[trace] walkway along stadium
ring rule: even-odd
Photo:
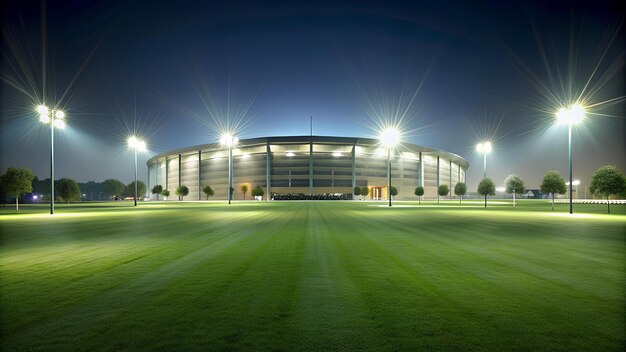
[[[281,136],[240,140],[232,150],[233,199],[243,199],[244,195],[240,190],[241,184],[247,184],[249,189],[258,185],[262,187],[266,197],[271,198],[273,194],[342,194],[344,199],[351,199],[354,186],[367,186],[370,190],[368,198],[374,200],[387,198],[387,151],[377,139],[350,137],[306,136]],[[213,199],[228,199],[228,147],[218,143],[212,143],[174,150],[156,155],[147,161],[149,178],[148,189],[160,184],[173,195],[179,185],[187,186],[190,194],[184,200],[201,200],[206,198],[201,189],[208,184],[215,192]],[[464,182],[469,163],[460,156],[443,150],[406,143],[401,143],[392,153],[392,186],[397,188],[398,194],[395,199],[415,199],[414,189],[423,185],[426,199],[436,198],[438,185],[447,184],[452,190],[457,182]],[[178,198],[172,195],[169,200]]]

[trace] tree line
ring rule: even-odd
[[[151,193],[156,196],[157,200],[160,200],[160,195],[166,198],[170,196],[170,191],[166,189],[161,185],[156,185],[151,189]],[[184,197],[188,196],[189,192],[189,188],[185,185],[181,185],[176,188],[175,193],[178,196],[179,200],[184,200]],[[205,195],[207,200],[214,195],[214,191],[210,185],[205,185],[202,189],[202,191]],[[251,190],[251,195],[254,197],[260,196],[261,197],[265,194],[261,186],[257,185]],[[248,184],[241,184],[239,188],[243,194],[245,199],[246,195],[249,190]],[[232,186],[230,189],[231,197],[234,192],[234,188]]]
[[[79,183],[69,178],[62,178],[55,181],[55,199],[65,202],[79,201],[83,198],[90,200],[96,200],[94,194],[100,201],[103,194],[106,199],[121,199],[135,196],[135,180],[127,185],[116,179],[108,179],[102,182],[90,181],[86,183]],[[34,193],[50,200],[51,186],[50,178],[40,180],[27,168],[17,168],[9,167],[4,174],[0,176],[0,196],[4,201],[8,197],[15,198],[16,210],[19,210],[19,198],[28,193]],[[589,189],[593,195],[607,199],[608,213],[610,208],[609,196],[619,194],[626,197],[626,176],[614,166],[607,165],[594,171]],[[554,209],[554,199],[556,194],[563,194],[567,192],[567,186],[563,177],[556,171],[550,171],[545,174],[540,188],[542,192],[552,196],[552,209]],[[516,175],[509,175],[505,180],[505,191],[513,196],[513,206],[515,206],[515,196],[524,192],[525,188],[522,178]],[[476,192],[485,198],[485,207],[487,207],[487,196],[494,196],[496,191],[494,182],[489,178],[484,178],[479,184]],[[460,182],[455,185],[454,190],[455,195],[459,196],[459,203],[467,192],[467,187],[464,183]],[[150,191],[157,196],[169,197],[170,191],[157,184]],[[175,192],[181,201],[189,194],[189,188],[184,185],[179,185]],[[371,190],[366,186],[360,187],[356,186],[353,191],[354,196],[367,196]],[[137,180],[137,194],[140,198],[147,193],[147,188],[144,182]],[[451,190],[447,185],[440,185],[437,190],[438,196],[447,196]],[[256,197],[265,195],[261,186],[257,185],[251,191],[251,196]],[[202,190],[207,199],[214,195],[214,190],[207,184]],[[414,194],[419,197],[419,203],[424,193],[424,188],[420,186],[415,189]],[[241,184],[240,189],[244,196],[244,200],[249,188],[248,184]],[[397,188],[392,186],[390,192],[392,196],[396,196],[398,192]],[[235,190],[230,187],[231,196]]]
[[[609,197],[612,195],[620,195],[626,198],[626,176],[618,169],[614,166],[609,165],[598,168],[594,171],[589,189],[594,196],[606,198],[607,202],[607,210],[610,214],[610,206]],[[554,210],[554,200],[556,194],[565,194],[568,188],[564,179],[557,170],[553,170],[545,174],[540,187],[542,192],[551,195],[552,203],[552,210]],[[525,190],[525,186],[521,177],[511,173],[505,180],[505,192],[513,195],[513,206],[516,207],[516,195],[522,194]],[[489,178],[485,178],[479,182],[477,189],[477,193],[484,197],[484,206],[486,209],[488,196],[495,196],[496,192],[496,187],[494,182]],[[462,182],[458,182],[453,189],[456,196],[459,196],[459,203],[461,203],[462,197],[467,194],[467,188],[466,184]],[[352,190],[355,196],[364,196],[363,199],[372,191],[366,186],[357,186]],[[437,187],[437,195],[443,197],[447,196],[451,192],[448,185],[444,184]],[[425,192],[423,186],[419,186],[415,188],[414,194],[418,197],[420,205]],[[398,193],[396,188],[392,186],[390,194],[395,197]],[[439,197],[436,200],[439,204]]]

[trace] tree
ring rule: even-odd
[[[243,198],[245,201],[246,193],[248,192],[249,188],[248,184],[244,184],[246,183],[240,185],[240,190],[243,194],[244,195]]]
[[[461,204],[462,197],[467,194],[467,188],[466,184],[462,182],[459,182],[455,185],[454,190],[455,195],[459,196],[459,203]]]
[[[157,199],[157,201],[159,200],[159,196],[163,190],[163,187],[160,185],[156,185],[152,188],[151,193],[156,195]]]
[[[36,177],[34,177],[32,184],[32,192],[43,196],[46,198],[50,199],[51,187],[51,182],[50,178],[40,180]]]
[[[263,197],[264,193],[264,192],[261,186],[257,185],[251,190],[251,195],[254,197]]]
[[[170,191],[166,189],[163,189],[161,193],[162,196],[166,198],[164,199],[167,200],[167,197],[171,196],[170,195]]]
[[[355,186],[353,190],[353,195],[356,196],[360,196],[361,194],[361,188],[359,186]]]
[[[361,192],[360,192],[363,197],[364,202],[370,191],[368,187],[366,186],[362,186],[361,188]]]
[[[510,174],[505,180],[505,191],[509,194],[513,194],[513,204],[514,208],[516,205],[515,200],[516,202],[516,194],[521,194],[524,192],[525,188],[522,178],[514,174]]]
[[[419,204],[421,204],[421,198],[424,194],[424,187],[420,186],[419,186],[415,188],[415,192],[414,193],[419,199]]]
[[[81,191],[78,185],[74,180],[67,178],[62,178],[56,182],[56,188],[60,197],[67,203],[74,201],[80,200],[81,195]]]
[[[438,195],[442,197],[444,197],[449,194],[450,190],[448,185],[443,184],[438,187]],[[438,204],[439,202],[439,197],[438,199]]]
[[[145,195],[147,191],[147,187],[145,183],[141,181],[137,181],[137,198],[143,198]],[[127,185],[126,188],[125,195],[131,197],[135,197],[135,181],[133,181]]]
[[[205,185],[202,190],[206,196],[207,201],[209,198],[210,197],[214,195],[214,191],[212,189],[209,185]]]
[[[494,182],[490,179],[488,178],[484,178],[486,179],[481,180],[478,187],[478,190],[477,190],[479,194],[485,197],[485,209],[487,206],[487,196],[489,195],[494,196],[495,194],[495,186]]]
[[[395,186],[391,186],[390,192],[391,196],[396,196],[398,195],[398,191],[396,187]]]
[[[608,165],[595,170],[592,176],[592,180],[590,185],[590,189],[594,195],[595,194],[606,197],[607,201],[608,212],[610,215],[610,207],[609,196],[615,194],[620,194],[626,190],[626,178],[622,172],[614,166]]]
[[[554,210],[554,203],[555,193],[562,194],[567,193],[567,188],[564,180],[562,176],[558,172],[557,170],[547,172],[544,176],[543,181],[540,187],[543,193],[552,193],[552,210]]]
[[[179,186],[178,186],[176,190],[176,194],[180,197],[180,200],[184,200],[184,197],[188,195],[189,194],[189,190],[187,186],[181,185]]]
[[[19,198],[26,193],[32,192],[32,186],[34,177],[30,169],[26,168],[15,168],[9,167],[5,173],[0,178],[0,185],[2,189],[2,193],[6,195],[15,196],[16,200],[16,212],[19,211]]]
[[[104,186],[105,193],[110,197],[116,197],[120,196],[121,197],[125,191],[126,187],[122,182],[116,179],[108,179],[103,182]]]

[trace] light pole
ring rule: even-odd
[[[482,142],[477,144],[476,148],[478,152],[483,154],[483,162],[484,160],[483,167],[483,171],[484,169],[483,175],[483,179],[487,178],[486,177],[487,163],[487,154],[491,152],[492,150],[492,145],[490,142],[486,141],[487,142]]]
[[[228,191],[227,189],[228,195],[228,204],[231,204],[232,192],[231,193],[232,185],[232,148],[238,144],[239,138],[234,136],[229,133],[225,133],[220,139],[220,144],[224,146],[228,147]]]
[[[391,182],[392,177],[391,170],[391,150],[399,143],[400,139],[400,135],[399,131],[393,128],[388,128],[383,130],[380,136],[381,143],[387,148],[387,162],[388,184],[388,203],[390,208],[392,205],[392,200],[391,191],[392,187]]]
[[[573,215],[572,188],[572,157],[572,126],[577,124],[581,122],[585,117],[585,109],[580,103],[576,103],[567,108],[560,108],[556,114],[557,124],[567,123],[568,127],[568,146],[569,168],[569,213]]]
[[[46,124],[50,124],[51,141],[50,156],[50,167],[51,189],[50,214],[54,214],[54,197],[55,193],[54,186],[54,132],[55,128],[63,129],[65,126],[65,120],[64,122],[65,113],[60,110],[49,109],[46,105],[41,105],[37,107],[37,111],[41,122]]]
[[[135,185],[134,196],[134,206],[137,206],[138,191],[137,178],[137,151],[146,151],[146,144],[143,140],[139,140],[136,136],[131,136],[128,140],[128,145],[133,149],[134,153],[135,178],[134,187]]]

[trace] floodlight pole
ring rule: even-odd
[[[572,169],[573,171],[572,164],[572,125],[571,120],[568,124],[568,143],[569,165],[569,213],[573,215],[572,189],[573,191]]]
[[[137,182],[137,147],[135,147],[134,149],[133,147],[134,153],[134,157],[135,175],[135,182],[134,187],[135,185],[134,196],[134,206],[137,206],[138,187]]]
[[[391,187],[391,148],[392,147],[388,146],[388,156],[387,160],[388,164],[388,197],[389,207],[393,206],[392,205]]]
[[[228,204],[231,204],[232,192],[232,145],[232,141],[229,141],[228,156]]]
[[[484,166],[483,179],[487,178],[486,177],[487,163],[487,153],[484,149],[483,151],[484,161]]]
[[[50,164],[51,186],[51,195],[50,210],[50,214],[53,215],[54,213],[54,197],[55,193],[54,176],[54,121],[52,120],[54,117],[54,113],[50,114],[51,121],[50,125],[51,135],[51,155],[50,153],[51,160]]]

